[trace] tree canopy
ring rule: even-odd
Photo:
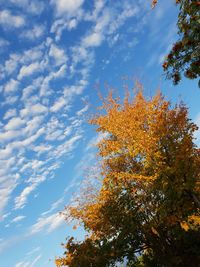
[[[179,9],[178,20],[177,24],[178,28],[179,40],[175,42],[170,52],[167,56],[163,64],[163,68],[166,73],[166,77],[173,80],[174,84],[178,84],[181,79],[181,75],[183,72],[186,78],[193,79],[197,79],[200,75],[200,14],[200,1],[196,0],[176,0],[176,4],[178,5]],[[157,4],[158,0],[153,0],[152,5],[153,7]]]
[[[199,195],[200,189],[200,153],[193,141],[193,134],[197,127],[188,117],[188,110],[182,103],[172,107],[170,103],[159,93],[151,99],[146,99],[140,90],[133,99],[127,94],[124,100],[115,99],[111,93],[103,103],[103,113],[96,116],[89,122],[98,126],[97,131],[101,133],[107,133],[98,145],[101,164],[99,176],[101,177],[101,186],[85,192],[77,201],[67,208],[72,218],[79,221],[88,233],[84,240],[79,242],[72,237],[67,240],[64,256],[56,259],[56,266],[82,267],[95,266],[116,266],[116,262],[126,261],[128,266],[197,266],[200,261],[200,219],[199,215],[200,209]]]

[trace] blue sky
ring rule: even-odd
[[[100,90],[103,95],[107,94],[109,89],[105,84],[114,87],[117,94],[123,95],[123,87],[125,83],[132,87],[135,77],[144,84],[144,91],[147,96],[152,96],[158,88],[173,102],[183,100],[189,108],[190,117],[200,126],[199,91],[196,81],[183,80],[178,86],[174,87],[171,82],[164,79],[161,65],[165,55],[177,38],[176,22],[177,18],[177,9],[172,1],[161,1],[153,11],[150,7],[150,0],[109,0],[0,0],[0,137],[0,267],[33,267],[54,266],[54,257],[63,253],[60,243],[64,241],[66,236],[74,235],[80,238],[83,234],[81,229],[74,231],[71,225],[67,225],[59,213],[71,199],[74,192],[80,190],[80,182],[95,163],[94,145],[100,137],[94,132],[94,127],[87,124],[88,119],[100,102],[97,91]],[[196,132],[196,143],[200,144],[200,133]]]

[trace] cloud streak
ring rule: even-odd
[[[63,215],[59,213],[55,213],[51,215],[46,217],[39,217],[36,223],[34,224],[30,227],[28,235],[33,235],[42,231],[44,231],[47,233],[49,233],[53,231],[59,227],[64,223],[64,215]]]

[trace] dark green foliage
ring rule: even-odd
[[[164,70],[166,73],[166,77],[173,80],[174,84],[178,84],[181,79],[182,71],[186,77],[190,79],[197,79],[200,75],[200,1],[196,0],[178,0],[177,3],[179,7],[178,23],[177,24],[179,31],[179,40],[174,44],[163,65]]]

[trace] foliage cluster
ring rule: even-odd
[[[182,103],[172,108],[159,92],[153,99],[146,99],[140,90],[132,102],[128,94],[123,103],[110,94],[103,104],[104,114],[95,116],[90,122],[98,126],[97,132],[108,133],[107,137],[103,138],[98,145],[101,159],[101,168],[102,184],[100,190],[95,194],[88,193],[87,197],[81,198],[77,205],[69,206],[70,215],[81,222],[89,234],[81,243],[69,238],[65,246],[66,252],[65,256],[56,260],[57,266],[84,267],[92,266],[96,267],[111,266],[116,266],[116,262],[127,261],[127,266],[197,266],[200,261],[199,249],[200,245],[200,219],[199,215],[200,207],[199,199],[200,165],[200,153],[193,142],[193,133],[198,127],[188,119],[187,109]],[[138,258],[139,254],[143,256]]]
[[[190,79],[197,79],[200,75],[200,14],[200,1],[196,0],[176,0],[176,3],[179,7],[179,12],[177,25],[178,27],[179,40],[174,44],[170,52],[167,56],[163,64],[163,68],[166,73],[166,77],[173,80],[174,84],[178,84],[181,79],[181,73],[183,72],[185,76]],[[157,4],[158,0],[153,0],[152,5],[153,7]]]

